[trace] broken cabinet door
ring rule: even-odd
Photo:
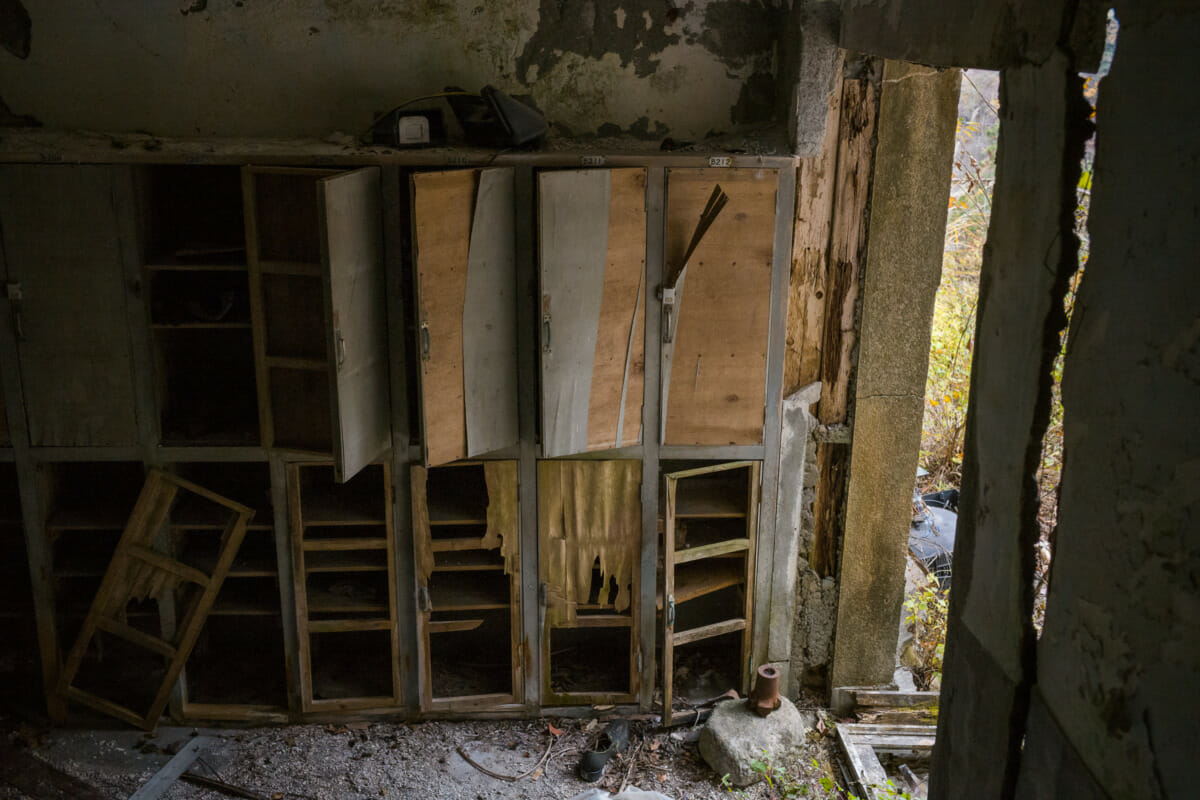
[[[333,455],[337,480],[343,483],[390,448],[390,423],[386,304],[385,299],[380,172],[376,166],[344,173],[331,170],[263,167],[248,167],[242,172],[260,422],[264,446],[323,456]]]
[[[661,443],[672,445],[743,445],[763,443],[767,351],[778,171],[762,169],[670,169],[667,184],[665,261],[666,273],[683,270],[674,292],[673,312],[664,315],[661,390]],[[699,222],[718,184],[729,198],[689,258],[682,264]]]
[[[326,270],[325,289],[328,347],[331,354],[330,376],[333,446],[336,479],[343,483],[387,452],[391,445],[389,377],[380,177],[379,167],[370,167],[322,179],[317,183],[322,255]]]
[[[663,623],[662,665],[664,724],[671,724],[677,646],[702,647],[706,642],[715,646],[714,655],[708,662],[732,658],[732,674],[723,676],[744,693],[748,687],[750,646],[760,461],[741,461],[675,471],[665,475],[665,517],[663,555],[663,595],[659,602]]]
[[[645,278],[646,230],[645,169],[545,171],[539,175],[539,248],[541,299],[540,312],[543,456],[555,457],[640,444],[644,382],[644,337],[647,288]]]
[[[412,223],[417,302],[422,414],[426,465],[435,466],[490,453],[518,443],[516,364],[516,291],[513,169],[491,169],[417,173],[411,177]]]

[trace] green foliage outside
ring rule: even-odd
[[[830,776],[829,769],[823,768],[819,760],[813,759],[808,767],[797,766],[791,771],[772,763],[769,757],[764,753],[763,758],[752,761],[750,765],[751,769],[762,776],[768,800],[798,800],[805,797],[814,800],[860,800],[857,795],[850,793]],[[913,795],[906,790],[898,788],[890,779],[883,785],[871,786],[879,800],[913,800]],[[722,777],[722,785],[736,800],[749,800],[751,796],[746,791],[733,786],[727,774]]]

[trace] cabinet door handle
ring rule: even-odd
[[[673,596],[669,596],[667,600],[667,623],[666,621],[667,628],[673,630],[675,623],[675,599]]]
[[[549,314],[544,314],[542,321],[542,339],[543,351],[548,353],[551,352],[551,335],[552,331],[551,324],[551,318]]]
[[[425,612],[431,611],[431,603],[427,585],[423,584],[418,587],[418,607],[420,611]]]
[[[336,362],[338,367],[340,367],[344,364],[346,352],[346,347],[345,340],[339,330],[335,332],[336,346]]]
[[[422,322],[420,328],[420,354],[421,360],[426,361],[430,360],[431,348],[431,336],[428,323]]]

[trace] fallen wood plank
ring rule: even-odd
[[[193,738],[154,775],[134,793],[128,800],[155,800],[164,794],[176,781],[199,757],[201,753],[213,740],[209,737],[199,736]]]

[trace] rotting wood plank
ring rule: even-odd
[[[676,646],[722,635],[728,633],[746,630],[749,626],[747,618],[735,618],[675,633],[672,640]]]
[[[478,176],[472,169],[441,172],[416,173],[411,176],[412,241],[416,278],[418,317],[418,353],[426,464],[433,466],[465,458],[468,452],[463,350],[463,311],[467,293],[469,254]]]
[[[839,121],[838,150],[832,215],[820,375],[822,388],[816,416],[823,425],[847,423],[855,342],[856,309],[860,286],[862,265],[865,261],[868,229],[867,208],[871,185],[879,91],[871,77],[844,80]],[[822,578],[835,574],[837,540],[845,498],[848,455],[846,446],[821,442],[817,449],[818,483],[814,506],[814,539],[811,566]]]
[[[729,196],[728,204],[693,254],[675,304],[677,320],[671,349],[669,377],[664,375],[665,390],[663,444],[758,444],[763,440],[769,312],[778,171],[724,169],[670,170],[668,176],[666,242],[667,266],[682,259],[695,225],[718,182]]]
[[[799,160],[791,271],[789,285],[783,397],[820,378],[821,354],[826,305],[825,298],[837,161],[841,92],[830,92],[822,150],[817,156]],[[834,85],[842,85],[839,76]]]

